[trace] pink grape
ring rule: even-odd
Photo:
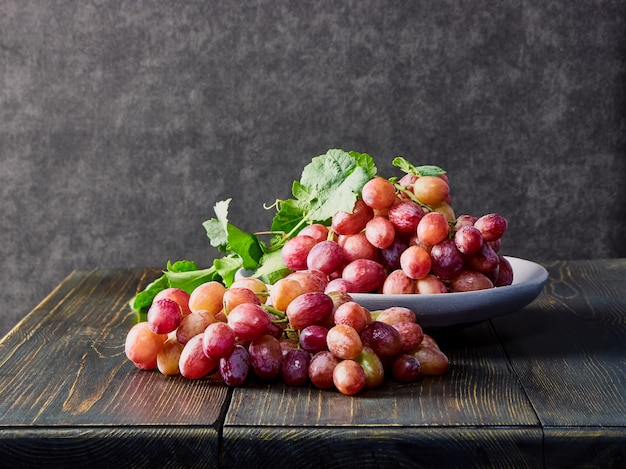
[[[251,341],[248,350],[251,367],[259,378],[264,379],[271,379],[275,377],[280,373],[283,356],[279,340],[269,335],[265,335]]]
[[[406,275],[406,273],[400,268],[389,273],[385,279],[381,291],[382,294],[411,294],[415,293],[415,280]]]
[[[376,260],[378,257],[378,249],[368,240],[366,234],[363,232],[342,237],[341,242],[343,253],[343,262],[346,264],[358,259],[367,259]]]
[[[175,330],[180,324],[183,318],[182,308],[180,306],[176,301],[168,298],[163,298],[153,302],[150,307],[147,314],[147,321],[151,329],[158,334],[167,334]]]
[[[421,326],[415,322],[399,322],[392,325],[399,333],[401,340],[401,345],[400,352],[407,353],[422,342],[424,334]]]
[[[367,206],[363,200],[359,198],[356,202],[352,213],[340,211],[335,214],[332,218],[331,226],[334,232],[340,235],[347,235],[359,233],[364,229],[368,220],[373,217],[373,211],[371,207]]]
[[[190,379],[199,379],[215,371],[217,367],[217,361],[207,357],[203,350],[203,335],[200,334],[191,338],[184,346],[179,359],[179,364],[180,374],[184,377]]]
[[[311,359],[310,355],[306,350],[296,348],[288,351],[284,356],[281,363],[281,377],[285,384],[289,386],[301,386],[306,383],[309,377],[309,366]]]
[[[432,261],[430,254],[424,249],[422,247],[413,245],[408,247],[401,255],[400,260],[400,266],[403,272],[411,279],[417,279],[425,277],[430,272]]]
[[[435,245],[443,241],[448,237],[449,231],[449,225],[447,219],[443,213],[435,212],[429,212],[422,217],[417,227],[417,236],[420,241],[428,245]]]
[[[375,261],[368,259],[356,259],[344,267],[342,274],[343,278],[351,283],[354,289],[353,293],[362,293],[371,292],[377,290],[382,286],[386,274],[382,265]]]
[[[479,217],[473,225],[480,230],[483,235],[484,240],[488,242],[500,239],[508,227],[508,223],[506,219],[497,213],[492,213]]]
[[[252,340],[267,333],[270,325],[270,319],[267,312],[260,305],[252,303],[244,303],[234,308],[228,315],[228,324],[233,330],[236,336],[243,340]]]
[[[249,288],[243,287],[231,287],[224,292],[223,297],[223,303],[224,311],[227,313],[239,305],[245,303],[254,303],[260,305],[261,301],[256,292],[255,292]]]
[[[309,252],[307,259],[307,265],[308,269],[319,270],[328,275],[340,268],[343,262],[343,250],[340,245],[333,241],[323,241],[316,244]]]
[[[334,386],[333,379],[333,374],[335,367],[342,361],[329,351],[322,351],[315,354],[311,359],[308,370],[309,378],[312,384],[318,388],[323,389],[329,389]]]
[[[354,359],[361,353],[363,344],[358,332],[351,326],[343,324],[338,324],[329,329],[326,339],[328,348],[328,350],[341,359]]]
[[[164,298],[168,298],[176,302],[181,308],[183,316],[190,314],[189,303],[190,294],[184,290],[179,288],[171,287],[163,290],[157,293],[152,301],[154,302]]]
[[[125,353],[128,359],[138,367],[144,369],[151,369],[157,366],[156,357],[164,342],[168,339],[167,334],[157,334],[151,329],[148,323],[144,321],[133,325],[128,332],[125,341]],[[148,365],[153,365],[151,368]]]
[[[227,324],[222,322],[215,322],[206,327],[203,333],[203,351],[209,358],[217,359],[221,358],[229,354],[233,349],[236,343],[235,331]]]
[[[180,356],[184,346],[175,339],[171,338],[164,342],[157,355],[157,367],[160,372],[165,375],[172,376],[180,374],[179,366]]]
[[[351,326],[353,328],[358,332],[362,331],[371,318],[369,312],[361,305],[353,301],[348,301],[336,308],[333,318],[336,325],[342,324]]]
[[[328,282],[315,273],[309,270],[300,270],[302,271],[291,272],[286,278],[292,279],[297,281],[300,285],[303,293],[314,292],[324,292]]]
[[[336,292],[349,292],[353,290],[353,286],[350,282],[342,278],[337,278],[330,281],[327,285],[324,291],[325,293]]]
[[[299,342],[302,349],[311,353],[315,353],[328,349],[326,342],[326,338],[328,331],[326,327],[319,325],[310,325],[301,330],[299,336]]]
[[[381,216],[375,216],[367,222],[364,233],[368,241],[375,247],[379,249],[384,249],[390,246],[396,237],[396,232],[393,225],[388,218]]]
[[[389,209],[388,214],[388,218],[398,232],[403,233],[413,233],[417,228],[419,222],[424,215],[424,212],[419,205],[409,200],[397,200]]]
[[[326,294],[322,292],[309,292],[301,295],[294,299],[288,306],[286,310],[286,314],[292,327],[296,329],[301,330],[310,325],[323,323],[332,314],[334,307],[333,300]]]
[[[347,359],[349,360],[344,360],[337,364],[333,371],[333,382],[335,386],[341,393],[349,396],[357,393],[365,387],[366,379],[365,373],[360,364],[353,360]]]
[[[482,234],[476,227],[467,225],[459,228],[454,235],[454,240],[458,250],[463,254],[472,254],[480,250],[484,242]]]
[[[209,311],[205,310],[200,310],[183,317],[183,318],[179,326],[176,330],[176,337],[179,342],[184,345],[194,336],[204,332],[209,325],[217,321],[215,315]]]
[[[462,292],[483,290],[493,288],[494,285],[490,279],[482,273],[477,271],[471,270],[463,269],[450,279],[450,291],[455,292]]]
[[[310,225],[306,226],[297,234],[303,236],[309,236],[313,238],[318,242],[324,241],[324,240],[328,239],[329,231],[328,227],[320,223],[315,223]]]
[[[391,306],[381,311],[377,316],[376,320],[387,324],[392,325],[399,323],[416,322],[416,314],[410,309],[405,307],[397,306]]]
[[[288,269],[293,270],[303,270],[307,268],[307,256],[311,249],[319,242],[311,236],[300,234],[286,241],[281,250],[281,258]]]
[[[416,293],[423,294],[438,294],[447,293],[447,288],[446,284],[434,275],[430,274],[425,277],[416,281]]]
[[[361,190],[362,197],[365,204],[374,209],[385,209],[391,206],[396,199],[396,195],[395,188],[390,181],[381,177],[377,176],[365,183]]]
[[[432,265],[432,272],[441,279],[447,280],[453,277],[463,266],[463,259],[461,254],[456,247],[454,241],[448,239],[434,245],[431,251]]]

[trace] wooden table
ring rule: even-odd
[[[452,363],[449,373],[441,377],[423,377],[416,383],[403,385],[389,381],[382,388],[347,397],[333,391],[321,391],[309,386],[293,388],[277,383],[252,382],[241,388],[228,388],[215,379],[189,380],[136,370],[124,355],[123,343],[134,318],[126,302],[158,274],[154,269],[74,271],[0,342],[0,467],[266,467],[270,468],[369,467],[626,467],[626,259],[545,262],[551,278],[539,298],[521,311],[463,329],[439,333],[436,337]]]

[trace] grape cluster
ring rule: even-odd
[[[392,307],[379,311],[371,312],[357,303],[345,292],[324,292],[329,282],[321,271],[309,269],[296,272],[280,280],[270,289],[260,280],[253,278],[238,278],[228,290],[221,283],[213,281],[200,285],[189,294],[179,288],[167,288],[156,296],[147,314],[147,320],[134,325],[127,334],[125,345],[126,356],[141,370],[157,369],[165,375],[181,375],[192,380],[216,374],[229,386],[242,386],[252,376],[265,380],[282,380],[286,385],[299,386],[310,383],[321,389],[336,389],[345,395],[353,395],[362,390],[381,386],[386,375],[400,382],[412,382],[422,375],[439,375],[446,372],[449,362],[432,337],[425,333],[417,322],[414,312],[405,307]]]
[[[286,242],[281,252],[283,262],[291,270],[320,270],[330,279],[327,291],[337,290],[352,293],[414,294],[474,291],[512,284],[513,274],[509,261],[499,253],[502,239],[508,225],[507,219],[495,212],[478,217],[466,214],[456,217],[452,208],[448,179],[445,175],[420,177],[408,174],[396,182],[380,177],[373,178],[365,184],[352,212],[338,212],[333,216],[331,225],[313,224],[302,229],[297,235]]]

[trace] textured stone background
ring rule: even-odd
[[[389,161],[400,154],[417,164],[437,164],[449,170],[457,213],[501,212],[511,221],[503,253],[535,260],[624,256],[626,149],[626,2],[617,0],[421,1],[360,1],[216,0],[208,1],[0,0],[0,251],[1,259],[0,335],[6,332],[73,269],[126,266],[164,266],[167,259],[191,258],[206,266],[214,256],[201,224],[212,215],[215,202],[232,196],[231,220],[245,230],[267,229],[271,215],[261,205],[290,195],[291,183],[310,159],[333,147],[368,152],[376,159],[381,174],[394,175]]]

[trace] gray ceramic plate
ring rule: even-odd
[[[391,295],[373,294],[350,294],[355,301],[372,311],[380,310],[392,306],[403,306],[412,309],[416,314],[419,324],[426,329],[435,329],[476,323],[492,318],[512,313],[519,310],[533,301],[542,291],[548,277],[546,269],[540,265],[527,260],[511,257],[506,257],[511,264],[514,276],[512,285],[479,291],[438,294]]]

